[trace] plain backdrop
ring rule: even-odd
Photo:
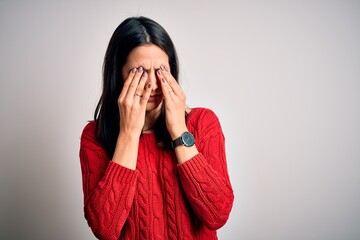
[[[218,231],[219,239],[272,240],[360,240],[360,1],[332,1],[171,1],[140,1],[136,0],[120,1],[20,1],[0,0],[0,239],[95,239],[83,216],[83,198],[79,157],[79,140],[82,129],[92,117],[100,93],[102,62],[108,42],[115,28],[127,17],[143,15],[152,18],[165,27],[177,47],[180,63],[180,82],[187,95],[188,105],[192,107],[200,106],[210,108],[218,115],[225,133],[229,172],[235,195],[233,210],[226,225]]]

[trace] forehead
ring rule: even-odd
[[[160,65],[165,65],[168,61],[168,57],[167,55],[162,49],[155,45],[149,44],[145,44],[147,45],[140,46],[135,48],[129,53],[126,64],[129,67],[133,67],[142,66],[145,68],[160,67]]]

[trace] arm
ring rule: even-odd
[[[229,216],[233,203],[234,197],[227,170],[224,143],[224,138],[222,134],[217,134],[202,140],[202,147],[199,154],[182,164],[178,165],[178,169],[183,189],[194,211],[201,221],[210,229],[217,229],[223,226],[226,222]]]
[[[224,142],[224,138],[219,121],[214,113],[210,112],[202,117],[202,121],[197,121],[198,143],[191,147],[180,146],[175,148],[175,153],[179,164],[178,169],[183,189],[190,203],[199,219],[210,229],[217,229],[225,224],[229,216],[232,206],[234,197],[227,170]],[[157,76],[161,85],[164,96],[166,116],[166,125],[172,139],[179,137],[182,132],[187,131],[184,115],[186,102],[186,96],[174,78],[166,67],[161,67],[157,72]]]
[[[84,200],[84,207],[85,217],[95,236],[101,239],[118,239],[122,228],[127,218],[130,211],[132,202],[134,197],[137,178],[137,172],[133,170],[124,167],[108,159],[105,153],[102,149],[97,149],[98,146],[91,146],[89,142],[83,134],[80,151],[80,158],[83,182]]]
[[[85,217],[95,236],[101,239],[118,239],[125,222],[128,217],[135,194],[137,178],[136,166],[139,140],[141,130],[144,124],[146,105],[151,92],[151,85],[146,86],[147,74],[140,69],[133,68],[130,72],[128,77],[124,83],[124,87],[118,98],[118,104],[120,116],[120,129],[112,161],[107,156],[104,150],[101,146],[95,139],[95,132],[94,123],[92,130],[89,126],[84,129],[81,140],[80,157],[83,181]],[[135,93],[135,91],[142,93],[143,97],[139,97]]]

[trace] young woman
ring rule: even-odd
[[[217,239],[216,231],[226,223],[232,207],[234,197],[227,170],[223,133],[217,117],[211,110],[203,108],[186,108],[186,96],[177,82],[179,67],[175,48],[167,32],[157,23],[145,17],[132,17],[122,22],[114,32],[107,49],[103,67],[103,91],[95,112],[94,120],[87,124],[81,136],[80,156],[83,184],[85,217],[95,236],[102,239]]]

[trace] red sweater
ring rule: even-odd
[[[199,154],[182,164],[177,164],[175,153],[158,147],[153,134],[142,134],[140,138],[136,170],[129,169],[111,161],[95,137],[95,122],[90,122],[84,129],[81,137],[80,156],[84,196],[84,207],[85,217],[95,236],[101,239],[182,239],[201,239],[206,240],[217,239],[216,231],[226,223],[232,207],[234,197],[227,170],[224,143],[224,136],[218,119],[212,111],[204,108],[195,108],[189,113],[187,125],[189,131],[194,135]]]

